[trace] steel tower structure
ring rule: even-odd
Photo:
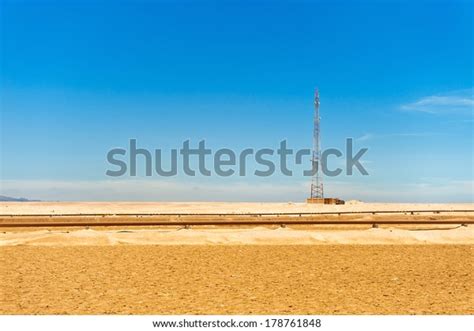
[[[312,176],[311,187],[311,192],[310,199],[324,199],[322,176],[321,175],[321,157],[320,134],[320,118],[319,109],[320,103],[319,92],[316,87],[314,98],[314,119],[313,140],[312,163],[312,168],[314,172]]]

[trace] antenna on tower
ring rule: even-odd
[[[342,200],[337,198],[324,198],[322,175],[321,153],[320,134],[320,114],[319,110],[320,102],[319,91],[316,87],[314,97],[314,118],[313,141],[313,148],[311,161],[312,163],[312,168],[313,172],[311,182],[311,192],[310,196],[307,200],[308,203],[333,204],[342,204],[346,203]]]
[[[311,184],[311,192],[310,199],[323,199],[324,197],[323,185],[321,171],[321,156],[320,133],[320,117],[319,108],[320,104],[319,91],[316,87],[314,97],[314,119],[313,140],[312,163],[313,174]]]

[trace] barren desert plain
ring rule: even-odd
[[[470,314],[474,313],[474,204],[379,204],[352,202],[342,205],[312,205],[301,203],[88,203],[0,202],[0,314]],[[150,219],[169,220],[173,225],[146,225]],[[246,220],[251,217],[255,224],[231,224],[236,220]],[[202,225],[186,226],[186,222],[197,219],[204,221]],[[116,224],[131,221],[138,223],[132,226]],[[114,226],[102,223],[114,219]],[[306,217],[306,213],[324,213]],[[206,219],[220,224],[206,224]],[[291,223],[303,219],[303,223]],[[55,222],[64,223],[54,227]]]

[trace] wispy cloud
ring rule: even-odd
[[[436,133],[424,132],[407,132],[403,133],[396,133],[382,134],[370,133],[366,133],[359,137],[355,139],[356,141],[361,142],[367,141],[375,139],[387,138],[396,137],[427,137],[431,136],[436,135]]]
[[[455,91],[449,93],[424,97],[414,102],[406,104],[401,106],[401,109],[405,111],[412,111],[433,114],[472,114],[474,109],[474,95],[473,97],[474,88]]]
[[[366,133],[361,136],[355,139],[356,141],[361,142],[373,139],[374,138],[374,134],[368,133]]]

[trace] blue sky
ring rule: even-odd
[[[473,202],[473,1],[264,1],[260,2],[236,1],[120,1],[20,1],[0,0],[1,40],[0,102],[1,112],[1,194],[48,200],[171,200],[302,201],[309,193],[309,180],[301,176],[241,177],[145,177],[112,179],[106,176],[106,152],[113,147],[126,147],[130,138],[136,138],[141,148],[180,148],[183,140],[190,139],[193,144],[204,138],[209,147],[234,149],[275,147],[285,138],[292,148],[311,148],[313,90],[317,85],[321,90],[322,148],[343,148],[346,137],[354,137],[357,148],[370,148],[363,160],[370,176],[342,176],[325,179],[326,195],[368,201]]]

